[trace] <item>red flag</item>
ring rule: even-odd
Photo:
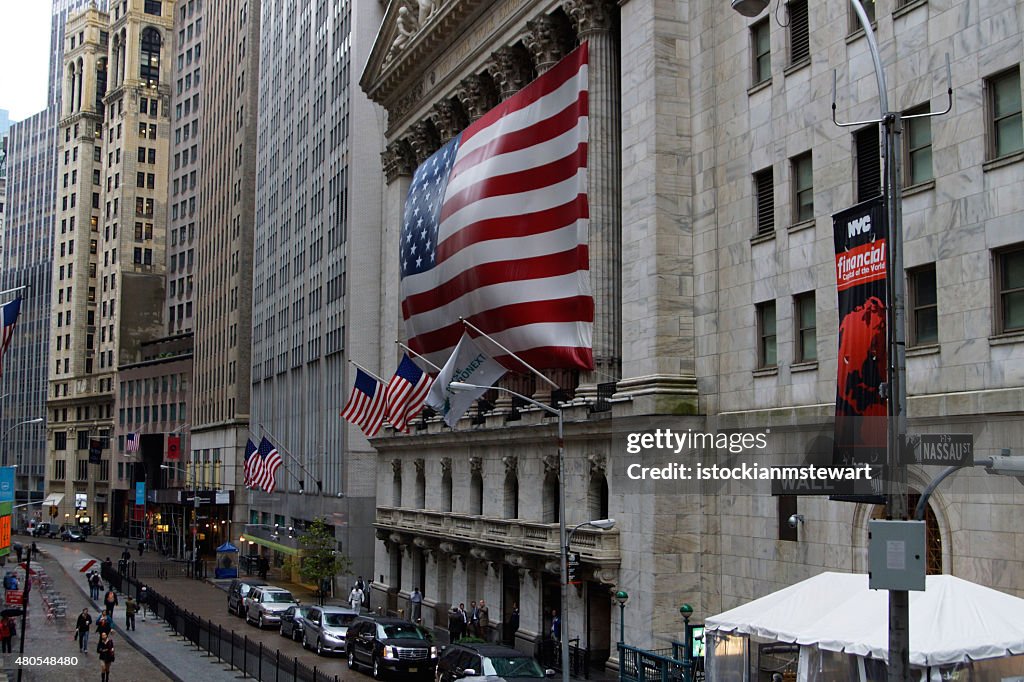
[[[165,460],[169,461],[180,461],[180,436],[174,435],[169,435],[167,439],[167,447]]]

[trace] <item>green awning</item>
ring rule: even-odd
[[[296,548],[290,547],[270,540],[264,539],[254,535],[244,534],[241,537],[250,542],[290,555],[298,555],[300,551]]]

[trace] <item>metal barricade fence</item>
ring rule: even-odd
[[[282,656],[279,649],[274,650],[209,620],[205,620],[160,594],[147,585],[149,599],[146,605],[147,612],[164,621],[169,630],[208,656],[216,658],[259,682],[339,682],[339,676],[327,674],[293,656]],[[102,566],[101,577],[121,593],[138,595],[143,582],[132,576],[122,576],[114,567]]]

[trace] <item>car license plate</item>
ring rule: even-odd
[[[409,667],[408,670],[409,673],[414,673],[418,672],[418,668],[414,666],[413,667]]]

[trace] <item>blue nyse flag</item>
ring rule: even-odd
[[[141,506],[146,504],[145,482],[140,481],[136,483],[136,487],[135,504]]]

